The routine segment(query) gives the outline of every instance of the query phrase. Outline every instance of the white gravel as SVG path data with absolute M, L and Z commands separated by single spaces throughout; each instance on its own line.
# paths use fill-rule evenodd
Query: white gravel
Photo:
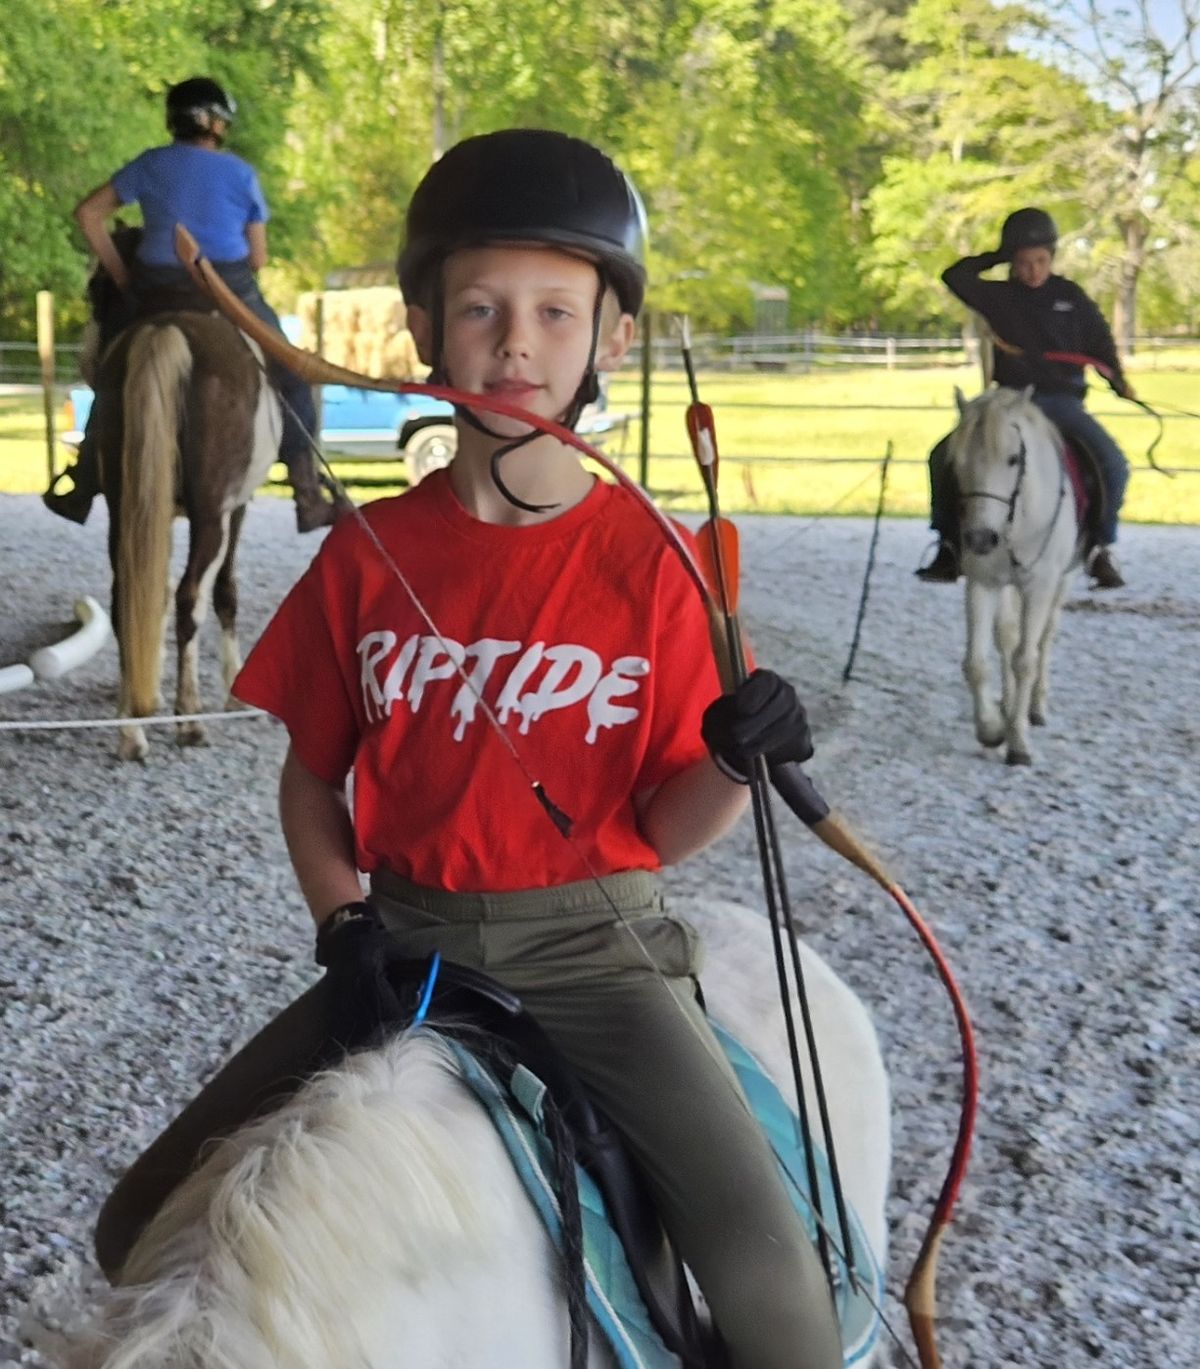
M 961 593 L 911 578 L 927 534 L 914 522 L 885 523 L 855 680 L 841 684 L 870 530 L 867 521 L 743 520 L 744 614 L 762 660 L 792 677 L 810 704 L 819 746 L 812 775 L 881 853 L 935 929 L 973 1008 L 981 1058 L 982 1100 L 974 1163 L 941 1259 L 941 1339 L 948 1366 L 1195 1366 L 1200 1360 L 1200 1129 L 1195 1102 L 1199 1060 L 1200 726 L 1196 718 L 1200 628 L 1200 537 L 1194 529 L 1128 528 L 1123 543 L 1131 588 L 1108 596 L 1073 593 L 1059 639 L 1049 726 L 1036 734 L 1036 767 L 1012 770 L 974 744 L 959 666 L 963 635 Z M 111 1182 L 233 1048 L 312 979 L 308 928 L 277 829 L 274 794 L 284 735 L 272 722 L 227 725 L 207 750 L 178 751 L 160 728 L 145 766 L 118 764 L 113 731 L 0 732 L 0 1146 L 0 1365 L 46 1363 L 28 1341 L 93 1281 L 90 1224 Z M 895 1112 L 891 1284 L 899 1291 L 943 1174 L 957 1116 L 959 1053 L 949 1006 L 918 944 L 888 897 L 781 815 L 793 898 L 807 935 L 872 1006 L 893 1077 Z M 33 497 L 0 497 L 0 666 L 22 660 L 69 629 L 75 596 L 108 596 L 104 509 L 81 530 L 52 519 Z M 251 508 L 241 561 L 243 640 L 248 644 L 316 548 L 319 536 L 296 537 L 289 504 L 266 498 Z M 116 655 L 112 647 L 60 682 L 0 697 L 0 720 L 107 717 L 115 709 Z M 755 902 L 758 866 L 750 824 L 670 877 L 679 901 L 704 892 Z M 204 661 L 211 706 L 220 703 L 214 651 Z

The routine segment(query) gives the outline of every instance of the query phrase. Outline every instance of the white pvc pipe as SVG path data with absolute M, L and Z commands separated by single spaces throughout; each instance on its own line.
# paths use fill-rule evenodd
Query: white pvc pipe
M 14 664 L 0 668 L 0 694 L 11 692 L 27 687 L 34 683 L 34 674 L 27 664 Z
M 108 615 L 92 596 L 85 596 L 74 603 L 75 616 L 82 625 L 76 632 L 62 641 L 35 652 L 29 662 L 33 676 L 43 681 L 55 680 L 92 657 L 107 641 L 111 635 L 111 625 Z

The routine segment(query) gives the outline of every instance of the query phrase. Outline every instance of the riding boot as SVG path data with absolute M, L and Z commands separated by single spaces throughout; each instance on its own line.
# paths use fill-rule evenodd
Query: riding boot
M 950 541 L 943 539 L 939 541 L 936 555 L 929 564 L 918 568 L 915 573 L 918 578 L 926 582 L 943 583 L 955 583 L 961 572 L 959 552 Z
M 323 491 L 324 487 L 311 454 L 307 450 L 282 457 L 287 468 L 294 495 L 297 529 L 301 533 L 332 525 L 343 509 L 339 505 L 339 501 L 325 499 Z
M 1099 546 L 1094 549 L 1087 563 L 1087 570 L 1092 579 L 1091 589 L 1114 589 L 1124 587 L 1126 582 L 1120 571 L 1114 549 L 1110 546 Z
M 923 581 L 938 583 L 954 583 L 960 575 L 960 559 L 958 549 L 960 537 L 958 484 L 950 458 L 950 436 L 945 436 L 931 450 L 928 461 L 931 502 L 931 528 L 937 533 L 939 541 L 935 556 L 929 564 L 918 568 L 914 574 Z
M 93 500 L 100 491 L 100 476 L 98 458 L 93 443 L 85 435 L 79 446 L 76 463 L 58 474 L 42 497 L 44 505 L 53 512 L 82 526 L 87 520 Z M 69 475 L 73 483 L 69 490 L 59 492 L 56 488 L 63 478 Z

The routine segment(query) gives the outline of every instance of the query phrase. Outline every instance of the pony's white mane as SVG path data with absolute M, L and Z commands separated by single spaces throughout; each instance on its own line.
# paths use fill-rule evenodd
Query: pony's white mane
M 988 460 L 1008 455 L 1010 440 L 1008 433 L 1014 423 L 1032 430 L 1032 435 L 1044 439 L 1057 451 L 1061 450 L 1062 440 L 1058 430 L 1039 408 L 1028 399 L 1026 392 L 1004 387 L 997 387 L 986 391 L 970 401 L 963 407 L 959 423 L 952 436 L 950 454 L 952 465 L 960 480 L 964 476 L 969 460 L 985 452 Z
M 365 1346 L 354 1343 L 356 1329 L 377 1323 L 390 1282 L 419 1283 L 441 1266 L 483 1252 L 504 1216 L 503 1203 L 472 1179 L 479 1171 L 465 1114 L 480 1115 L 443 1044 L 426 1032 L 418 1043 L 402 1035 L 383 1050 L 364 1053 L 314 1081 L 278 1112 L 218 1145 L 191 1181 L 175 1191 L 132 1250 L 98 1339 L 73 1360 L 74 1365 L 103 1365 L 103 1369 L 274 1369 L 281 1365 L 336 1369 L 373 1362 Z M 405 1213 L 404 1224 L 390 1223 L 382 1247 L 377 1234 L 389 1211 Z M 99 1348 L 126 1335 L 119 1353 L 105 1358 Z

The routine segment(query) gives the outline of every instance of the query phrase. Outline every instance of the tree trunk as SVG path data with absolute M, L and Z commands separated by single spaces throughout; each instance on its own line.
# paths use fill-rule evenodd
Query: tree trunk
M 432 115 L 432 161 L 438 161 L 447 149 L 445 93 L 446 83 L 443 29 L 445 10 L 443 4 L 439 3 L 436 10 L 431 59 L 431 80 L 433 104 Z
M 1148 234 L 1148 225 L 1143 218 L 1123 219 L 1120 224 L 1123 241 L 1123 250 L 1118 279 L 1113 319 L 1113 329 L 1119 355 L 1124 362 L 1133 352 L 1136 327 L 1136 304 L 1138 283 L 1144 260 L 1144 247 Z

